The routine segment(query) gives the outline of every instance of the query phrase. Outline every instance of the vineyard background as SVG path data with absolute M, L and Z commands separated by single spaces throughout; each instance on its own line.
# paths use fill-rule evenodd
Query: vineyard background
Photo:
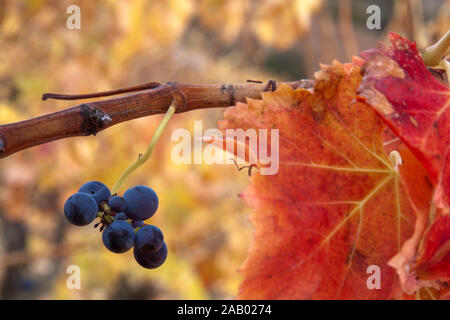
M 101 91 L 150 81 L 196 83 L 234 83 L 254 79 L 262 80 L 273 79 L 286 81 L 312 77 L 319 63 L 331 63 L 333 59 L 347 61 L 360 51 L 374 46 L 377 40 L 385 42 L 388 29 L 416 41 L 420 50 L 439 39 L 449 28 L 450 1 L 435 0 L 381 1 L 347 1 L 280 0 L 246 1 L 235 0 L 79 1 L 1 1 L 0 17 L 0 123 L 8 123 L 63 109 L 78 103 L 67 101 L 40 101 L 43 92 L 78 93 Z M 99 180 L 111 186 L 122 170 L 144 150 L 161 117 L 153 116 L 117 125 L 95 136 L 66 139 L 19 152 L 0 161 L 0 299 L 167 299 L 229 299 L 235 295 L 241 278 L 238 271 L 251 243 L 252 228 L 247 218 L 251 212 L 238 197 L 248 182 L 246 170 L 238 172 L 233 165 L 174 165 L 169 154 L 176 143 L 170 141 L 170 132 L 177 128 L 193 129 L 193 120 L 202 120 L 204 129 L 216 127 L 223 109 L 197 111 L 175 116 L 155 151 L 150 162 L 130 177 L 125 186 L 144 184 L 154 188 L 160 198 L 160 207 L 150 223 L 158 225 L 165 233 L 170 255 L 164 266 L 156 270 L 145 270 L 132 261 L 132 251 L 122 255 L 111 254 L 102 246 L 100 234 L 91 227 L 73 228 L 65 220 L 62 211 L 64 200 L 86 181 Z M 82 18 L 81 30 L 67 30 L 65 9 L 71 4 L 80 5 Z M 66 267 L 74 264 L 81 267 L 82 290 L 69 290 L 66 286 Z M 366 7 L 375 3 L 381 7 L 381 30 L 368 30 L 366 26 Z

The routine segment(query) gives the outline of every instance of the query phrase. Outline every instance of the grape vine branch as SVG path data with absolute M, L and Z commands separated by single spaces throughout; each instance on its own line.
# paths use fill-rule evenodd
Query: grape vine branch
M 182 84 L 171 82 L 135 93 L 107 99 L 84 103 L 67 109 L 22 121 L 13 123 L 0 125 L 0 158 L 4 158 L 18 151 L 56 140 L 77 136 L 93 135 L 115 124 L 150 115 L 166 113 L 173 100 L 174 94 L 180 93 L 185 102 L 182 106 L 177 108 L 175 112 L 178 113 L 201 109 L 228 107 L 247 98 L 260 99 L 260 93 L 269 89 L 265 83 L 251 82 L 236 84 L 207 84 L 203 85 L 189 84 Z M 313 81 L 308 79 L 299 80 L 285 83 L 294 88 L 313 88 Z M 272 89 L 276 89 L 276 84 L 272 81 Z M 52 95 L 44 95 L 44 99 L 51 98 Z

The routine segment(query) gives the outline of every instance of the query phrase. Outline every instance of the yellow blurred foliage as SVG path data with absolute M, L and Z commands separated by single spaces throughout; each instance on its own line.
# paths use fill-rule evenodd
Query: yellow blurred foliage
M 322 1 L 312 0 L 268 0 L 261 3 L 256 9 L 255 18 L 253 22 L 253 27 L 258 38 L 261 42 L 267 45 L 271 45 L 281 49 L 284 49 L 289 47 L 309 30 L 311 15 L 319 10 Z

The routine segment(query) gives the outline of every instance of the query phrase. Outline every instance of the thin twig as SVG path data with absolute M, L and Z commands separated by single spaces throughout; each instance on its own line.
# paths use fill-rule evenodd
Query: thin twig
M 69 95 L 63 94 L 47 93 L 43 94 L 42 99 L 44 101 L 48 99 L 67 100 L 71 100 L 86 99 L 91 98 L 108 96 L 131 92 L 141 91 L 149 89 L 154 89 L 162 84 L 155 82 L 150 82 L 143 84 L 139 85 L 125 88 L 94 93 L 85 94 Z

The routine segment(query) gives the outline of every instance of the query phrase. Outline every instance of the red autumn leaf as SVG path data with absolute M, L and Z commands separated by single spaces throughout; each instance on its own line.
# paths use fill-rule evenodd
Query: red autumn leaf
M 390 33 L 391 47 L 381 45 L 377 48 L 365 51 L 360 54 L 366 61 L 365 71 L 361 94 L 379 113 L 394 132 L 398 136 L 403 140 L 423 163 L 435 183 L 437 182 L 444 166 L 445 157 L 450 145 L 450 90 L 435 79 L 425 66 L 414 43 L 394 33 Z
M 386 151 L 390 152 L 396 150 L 400 152 L 404 164 L 400 167 L 401 182 L 408 194 L 411 204 L 415 208 L 416 218 L 414 232 L 410 238 L 402 244 L 400 251 L 387 263 L 396 269 L 400 278 L 400 284 L 404 294 L 413 295 L 417 295 L 420 299 L 426 296 L 435 298 L 439 297 L 440 284 L 433 281 L 427 281 L 423 278 L 419 280 L 416 274 L 411 272 L 413 262 L 416 258 L 419 245 L 423 238 L 423 235 L 427 227 L 427 223 L 429 218 L 433 187 L 424 168 L 411 152 L 398 138 L 393 138 L 391 131 L 385 137 Z M 431 293 L 430 288 L 438 289 L 437 292 Z
M 450 167 L 450 90 L 436 80 L 426 68 L 414 43 L 391 32 L 390 37 L 392 47 L 380 46 L 362 53 L 361 56 L 366 59 L 365 70 L 361 93 L 397 135 L 405 142 L 427 169 L 436 188 L 429 215 L 422 216 L 417 220 L 414 236 L 406 242 L 401 251 L 390 263 L 397 271 L 401 279 L 403 289 L 410 294 L 421 287 L 434 284 L 428 280 L 435 280 L 434 285 L 450 280 L 450 232 L 449 213 Z M 411 180 L 410 187 L 415 183 Z M 430 225 L 424 225 L 428 220 Z
M 416 264 L 413 271 L 414 271 L 420 275 L 420 279 L 431 280 L 439 279 L 444 280 L 450 280 L 450 234 L 448 231 L 450 224 L 450 219 L 448 215 L 440 214 L 433 222 L 428 229 L 426 233 L 422 244 L 423 248 L 420 248 L 418 257 L 416 259 Z
M 419 248 L 413 270 L 420 279 L 446 281 L 448 287 L 450 284 L 450 214 L 449 209 L 450 173 L 450 154 L 447 149 L 444 162 L 445 164 L 441 172 L 440 181 L 436 189 L 434 196 L 434 205 L 432 213 L 430 217 L 430 224 L 426 232 Z
M 263 100 L 249 100 L 225 111 L 225 119 L 219 123 L 220 129 L 237 128 L 279 129 L 279 172 L 274 175 L 252 175 L 250 187 L 241 195 L 255 210 L 251 218 L 255 228 L 254 240 L 247 259 L 241 269 L 244 276 L 238 299 L 382 299 L 391 297 L 397 286 L 395 270 L 386 263 L 399 251 L 404 241 L 411 237 L 417 216 L 423 216 L 420 210 L 427 209 L 431 194 L 431 185 L 426 182 L 426 172 L 407 149 L 399 151 L 402 156 L 411 160 L 404 169 L 400 165 L 400 175 L 383 147 L 383 131 L 386 127 L 373 109 L 365 103 L 356 100 L 356 93 L 361 81 L 359 64 L 341 64 L 334 62 L 332 66 L 323 66 L 316 76 L 315 89 L 311 91 L 280 85 L 277 91 L 263 94 Z M 381 268 L 381 285 L 378 289 L 368 286 L 373 266 Z M 413 192 L 405 188 L 400 176 L 410 174 L 419 180 Z M 409 199 L 413 193 L 422 194 L 417 205 Z
M 446 177 L 445 179 L 441 178 L 434 196 L 434 209 L 431 213 L 430 218 L 430 224 L 427 229 L 417 253 L 414 263 L 412 267 L 412 272 L 417 275 L 418 281 L 434 281 L 438 283 L 444 283 L 440 286 L 449 290 L 450 280 L 450 218 L 448 209 L 448 194 L 450 187 L 448 183 L 450 175 L 447 171 L 450 167 L 448 165 L 443 168 L 441 177 Z M 449 162 L 450 154 L 446 153 L 445 163 Z M 450 299 L 450 296 L 447 292 L 446 299 Z

